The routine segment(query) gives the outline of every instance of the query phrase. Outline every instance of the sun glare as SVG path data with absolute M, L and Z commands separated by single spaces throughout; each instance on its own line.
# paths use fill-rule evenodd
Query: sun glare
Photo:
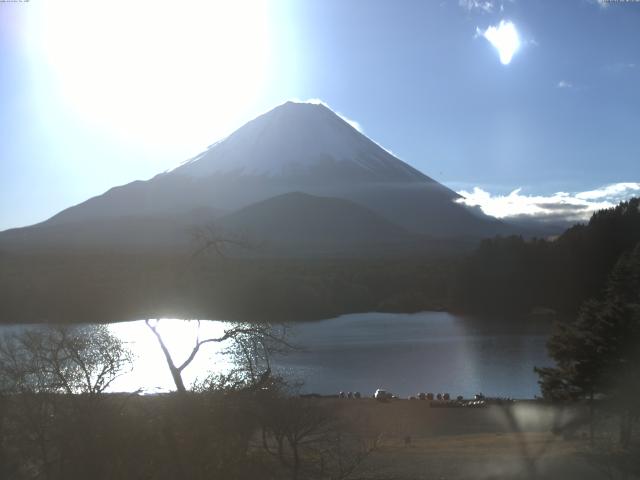
M 259 96 L 266 80 L 270 51 L 269 19 L 265 2 L 254 1 L 186 2 L 158 2 L 140 1 L 123 3 L 103 2 L 63 1 L 43 3 L 34 27 L 37 45 L 46 66 L 44 73 L 49 79 L 53 78 L 66 106 L 72 108 L 87 122 L 97 124 L 113 134 L 151 143 L 167 137 L 189 143 L 215 138 L 215 133 L 230 128 L 230 123 Z
M 144 322 L 140 321 L 114 323 L 109 326 L 110 330 L 130 348 L 136 356 L 132 371 L 116 380 L 112 387 L 112 391 L 134 391 L 141 388 L 145 392 L 169 391 L 175 388 L 161 349 L 156 339 Z M 190 354 L 197 339 L 219 338 L 230 325 L 224 322 L 214 321 L 204 321 L 200 322 L 175 319 L 163 319 L 161 320 L 152 320 L 151 324 L 159 331 L 176 364 L 181 364 Z M 226 373 L 232 366 L 231 359 L 222 352 L 229 347 L 229 342 L 205 344 L 195 359 L 183 373 L 183 377 L 188 385 L 197 379 L 202 381 L 208 372 Z
M 498 26 L 489 26 L 484 32 L 480 32 L 496 49 L 498 51 L 500 60 L 503 65 L 508 65 L 511 61 L 514 54 L 516 53 L 520 46 L 520 41 L 518 33 L 515 26 L 512 22 L 505 22 L 503 19 Z

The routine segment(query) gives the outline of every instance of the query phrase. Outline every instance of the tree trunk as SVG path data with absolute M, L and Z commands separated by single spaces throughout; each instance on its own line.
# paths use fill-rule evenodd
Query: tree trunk
M 186 389 L 183 380 L 181 376 L 181 373 L 173 364 L 169 363 L 169 367 L 171 372 L 172 377 L 176 386 L 177 392 L 182 393 L 186 393 Z
M 292 441 L 291 448 L 292 446 L 293 456 L 293 480 L 297 480 L 299 475 L 300 463 L 298 448 L 298 447 L 297 443 L 293 442 Z
M 186 393 L 186 389 L 183 380 L 181 376 L 181 371 L 175 364 L 168 349 L 165 344 L 160 334 L 156 329 L 156 327 L 151 325 L 147 319 L 145 322 L 148 327 L 154 334 L 159 344 L 164 355 L 171 374 L 175 384 L 176 388 L 179 393 Z
M 163 418 L 164 424 L 162 432 L 166 442 L 168 450 L 172 460 L 171 464 L 174 474 L 174 478 L 179 479 L 185 478 L 183 466 L 182 456 L 179 445 L 177 441 L 174 427 L 171 419 L 166 413 Z
M 628 448 L 631 438 L 632 417 L 628 411 L 625 410 L 620 413 L 620 424 L 619 443 L 622 448 Z
M 590 391 L 589 402 L 589 433 L 590 443 L 593 448 L 594 443 L 595 429 L 595 424 L 594 401 L 594 393 Z

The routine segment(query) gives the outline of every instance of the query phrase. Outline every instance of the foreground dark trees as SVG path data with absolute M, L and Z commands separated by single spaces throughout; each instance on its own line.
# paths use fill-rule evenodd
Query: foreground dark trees
M 343 480 L 354 474 L 367 457 L 378 448 L 381 435 L 371 432 L 364 432 L 354 428 L 354 424 L 348 425 L 343 418 L 339 418 L 334 410 L 317 400 L 278 395 L 272 392 L 263 396 L 260 407 L 261 444 L 265 451 L 276 460 L 283 471 L 288 473 L 292 480 L 305 479 L 320 479 Z
M 282 339 L 263 327 L 237 325 L 222 335 L 232 341 L 229 351 L 236 363 L 236 368 L 225 375 L 213 375 L 190 391 L 186 388 L 170 394 L 147 396 L 106 393 L 105 389 L 120 375 L 131 367 L 129 351 L 103 326 L 42 328 L 18 330 L 4 337 L 0 346 L 0 479 L 84 480 L 89 479 L 240 479 L 347 479 L 376 446 L 376 437 L 369 432 L 359 432 L 337 416 L 331 405 L 298 397 L 290 385 L 272 374 L 268 355 L 282 346 Z M 197 339 L 189 360 L 195 357 L 206 340 Z
M 18 330 L 3 337 L 0 343 L 0 395 L 2 399 L 1 452 L 3 478 L 76 478 L 102 475 L 102 464 L 92 462 L 103 448 L 103 434 L 115 419 L 117 405 L 105 402 L 104 392 L 116 378 L 130 368 L 131 355 L 117 338 L 113 337 L 105 326 L 91 326 L 71 327 L 58 327 Z
M 620 465 L 631 465 L 627 460 L 640 454 L 640 444 L 637 428 L 640 417 L 640 310 L 640 242 L 633 250 L 621 255 L 612 272 L 601 299 L 586 301 L 575 321 L 558 325 L 548 344 L 550 356 L 556 361 L 556 367 L 537 369 L 544 398 L 556 401 L 568 401 L 585 400 L 590 407 L 589 425 L 592 446 L 597 447 L 596 416 L 617 418 L 618 426 L 617 442 L 608 441 L 609 457 L 597 451 L 599 460 L 615 457 Z M 634 474 L 640 474 L 640 465 L 636 465 Z M 611 433 L 610 423 L 604 433 Z
M 229 390 L 215 390 L 151 396 L 106 395 L 100 401 L 91 404 L 91 418 L 79 415 L 77 407 L 88 400 L 64 395 L 40 399 L 39 405 L 47 407 L 47 416 L 23 408 L 23 395 L 9 398 L 4 418 L 1 478 L 6 479 L 95 480 L 152 478 L 162 480 L 177 479 L 348 479 L 377 446 L 377 436 L 361 433 L 337 417 L 332 405 L 289 395 L 283 392 L 237 388 Z

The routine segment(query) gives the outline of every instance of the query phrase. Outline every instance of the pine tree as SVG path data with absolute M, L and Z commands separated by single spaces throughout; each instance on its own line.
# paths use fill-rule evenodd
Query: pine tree
M 640 242 L 632 251 L 621 256 L 611 274 L 602 301 L 590 300 L 584 303 L 575 321 L 558 325 L 548 342 L 549 355 L 556 361 L 556 368 L 536 368 L 544 397 L 553 400 L 587 400 L 590 406 L 591 418 L 591 438 L 593 439 L 593 425 L 594 401 L 598 398 L 605 400 L 620 417 L 620 444 L 625 447 L 630 442 L 633 426 L 640 414 L 637 398 L 640 391 Z

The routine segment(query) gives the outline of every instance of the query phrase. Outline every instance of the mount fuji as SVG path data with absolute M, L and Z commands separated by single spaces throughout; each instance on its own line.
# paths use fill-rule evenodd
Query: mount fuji
M 359 241 L 401 244 L 423 238 L 478 238 L 508 232 L 511 228 L 494 218 L 458 203 L 459 195 L 396 157 L 365 136 L 328 108 L 317 104 L 287 102 L 247 123 L 232 134 L 176 168 L 144 181 L 137 181 L 115 188 L 61 212 L 39 225 L 0 232 L 0 246 L 151 248 L 183 246 L 189 241 L 188 230 L 194 226 L 213 223 L 229 229 L 238 229 L 269 237 L 273 242 L 291 245 L 312 240 L 301 231 L 325 232 L 314 237 L 317 242 L 338 245 L 343 241 L 355 246 Z M 307 226 L 315 223 L 316 229 L 302 228 L 303 219 Z

